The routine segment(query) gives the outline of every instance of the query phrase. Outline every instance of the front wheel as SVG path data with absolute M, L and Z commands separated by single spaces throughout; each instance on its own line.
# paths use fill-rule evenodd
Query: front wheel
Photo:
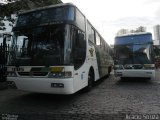
M 94 80 L 94 72 L 92 72 L 91 69 L 88 75 L 88 84 L 84 90 L 87 92 L 91 90 L 93 86 Z
M 112 67 L 108 67 L 108 75 L 110 75 L 112 69 L 110 68 Z

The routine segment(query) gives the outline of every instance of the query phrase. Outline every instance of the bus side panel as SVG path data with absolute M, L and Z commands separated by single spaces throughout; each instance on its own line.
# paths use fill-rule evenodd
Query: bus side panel
M 100 74 L 98 64 L 98 59 L 96 53 L 97 50 L 96 49 L 93 45 L 89 45 L 87 55 L 87 64 L 89 69 L 88 68 L 88 73 L 89 71 L 89 70 L 91 67 L 94 69 L 94 76 L 95 80 L 94 78 L 95 81 L 99 79 L 100 78 Z M 93 54 L 92 52 L 93 50 Z
M 105 76 L 105 75 L 109 74 L 109 70 L 108 72 L 109 68 L 110 67 L 111 67 L 110 63 L 108 62 L 110 62 L 109 58 L 110 60 L 109 55 L 107 55 L 106 51 L 104 51 L 99 47 L 101 46 L 96 46 L 96 55 L 97 59 L 98 67 L 100 78 Z
M 83 64 L 85 65 L 81 66 L 78 70 L 75 70 L 73 85 L 74 85 L 74 91 L 76 92 L 85 87 L 86 85 L 87 87 L 87 81 L 88 77 L 87 72 L 88 74 L 88 65 Z
M 97 62 L 95 51 L 95 50 L 94 46 L 88 46 L 86 58 L 85 63 L 77 70 L 75 70 L 74 81 L 74 86 L 75 90 L 74 90 L 75 92 L 87 86 L 88 84 L 88 77 L 89 71 L 92 67 L 94 70 L 94 76 L 95 80 L 94 78 L 95 81 L 99 79 L 100 78 L 99 75 L 98 67 Z M 93 52 L 93 53 L 90 52 L 92 48 Z

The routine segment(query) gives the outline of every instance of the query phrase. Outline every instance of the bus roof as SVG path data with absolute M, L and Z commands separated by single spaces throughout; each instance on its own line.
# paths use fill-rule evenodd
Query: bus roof
M 152 43 L 153 42 L 152 39 L 152 34 L 148 32 L 144 32 L 146 33 L 141 33 L 131 34 L 119 36 L 116 36 L 115 39 L 114 45 L 124 45 L 128 44 L 141 43 Z

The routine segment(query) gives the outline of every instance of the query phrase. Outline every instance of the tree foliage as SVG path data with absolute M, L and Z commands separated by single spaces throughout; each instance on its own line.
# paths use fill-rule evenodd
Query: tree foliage
M 7 0 L 13 3 L 9 3 L 5 5 L 0 5 L 0 17 L 9 16 L 12 14 L 17 12 L 21 10 L 27 10 L 35 8 L 40 7 L 46 6 L 54 4 L 61 3 L 61 0 Z M 12 1 L 17 1 L 15 2 Z

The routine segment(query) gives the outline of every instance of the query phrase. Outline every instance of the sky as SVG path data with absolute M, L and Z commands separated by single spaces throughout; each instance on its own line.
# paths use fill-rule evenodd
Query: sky
M 0 0 L 0 4 L 7 4 L 8 3 L 7 0 Z
M 147 32 L 151 32 L 154 37 L 153 30 L 153 26 L 159 24 L 160 24 L 160 0 L 97 0 L 61 0 L 65 3 L 69 3 L 68 2 L 75 4 L 82 12 L 86 17 L 99 32 L 102 36 L 107 42 L 109 45 L 114 44 L 114 38 L 119 29 L 135 29 L 140 26 L 143 26 L 147 28 Z

